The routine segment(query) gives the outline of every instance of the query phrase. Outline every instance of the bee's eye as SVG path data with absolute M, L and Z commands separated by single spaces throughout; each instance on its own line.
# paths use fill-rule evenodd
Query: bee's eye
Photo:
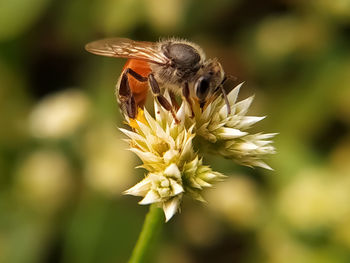
M 201 101 L 205 100 L 208 94 L 210 85 L 209 78 L 203 77 L 202 75 L 197 81 L 195 86 L 196 94 L 197 98 Z

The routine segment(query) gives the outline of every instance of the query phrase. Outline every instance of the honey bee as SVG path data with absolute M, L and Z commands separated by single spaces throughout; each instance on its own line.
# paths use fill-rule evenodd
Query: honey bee
M 88 43 L 85 47 L 86 50 L 94 54 L 111 57 L 127 58 L 128 59 L 123 69 L 116 88 L 116 95 L 122 109 L 130 118 L 134 119 L 137 117 L 138 109 L 144 107 L 149 87 L 154 97 L 164 109 L 171 112 L 176 122 L 177 120 L 175 115 L 176 107 L 176 95 L 181 95 L 187 101 L 194 117 L 192 99 L 197 100 L 201 108 L 205 106 L 209 99 L 221 92 L 225 99 L 228 111 L 230 111 L 229 103 L 225 91 L 223 87 L 223 83 L 226 79 L 222 65 L 215 59 L 207 59 L 202 49 L 194 43 L 183 40 L 171 39 L 155 42 L 134 41 L 126 38 L 106 38 Z M 167 88 L 170 96 L 171 102 L 163 95 L 162 90 Z

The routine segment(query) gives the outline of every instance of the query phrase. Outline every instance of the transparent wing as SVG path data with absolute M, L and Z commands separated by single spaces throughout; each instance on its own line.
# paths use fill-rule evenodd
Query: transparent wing
M 169 60 L 160 50 L 157 43 L 151 42 L 134 41 L 126 38 L 108 38 L 95 41 L 88 43 L 85 47 L 86 50 L 94 54 L 111 57 L 117 57 L 137 59 L 143 60 L 159 64 L 165 64 L 169 63 Z

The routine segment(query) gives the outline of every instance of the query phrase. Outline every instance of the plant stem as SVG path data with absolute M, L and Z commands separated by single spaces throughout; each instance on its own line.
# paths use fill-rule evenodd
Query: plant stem
M 165 220 L 163 211 L 156 204 L 152 204 L 146 217 L 140 234 L 129 261 L 129 263 L 140 263 L 144 262 L 147 257 L 149 253 L 150 248 L 153 244 L 155 239 L 161 228 L 162 224 Z

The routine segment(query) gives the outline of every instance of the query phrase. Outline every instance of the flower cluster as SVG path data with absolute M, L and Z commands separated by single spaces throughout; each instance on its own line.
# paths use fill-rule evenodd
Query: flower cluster
M 148 172 L 143 180 L 125 192 L 127 194 L 144 197 L 139 203 L 144 204 L 158 203 L 162 205 L 167 221 L 178 211 L 183 195 L 187 194 L 200 201 L 205 201 L 201 194 L 202 190 L 225 178 L 223 174 L 213 171 L 209 166 L 203 165 L 203 160 L 199 153 L 203 151 L 208 151 L 233 160 L 240 164 L 248 166 L 258 166 L 268 169 L 272 169 L 261 159 L 267 155 L 275 152 L 270 139 L 276 134 L 250 134 L 246 131 L 254 124 L 265 117 L 245 116 L 253 99 L 252 97 L 236 103 L 239 90 L 241 85 L 239 85 L 228 94 L 231 109 L 228 111 L 224 98 L 219 96 L 211 102 L 202 110 L 198 103 L 194 101 L 192 108 L 194 112 L 193 116 L 188 104 L 184 100 L 176 114 L 179 123 L 175 122 L 172 115 L 155 102 L 155 118 L 146 111 L 139 110 L 139 114 L 136 120 L 125 117 L 127 122 L 133 130 L 120 129 L 127 136 L 131 151 L 138 155 L 143 163 L 140 167 L 145 168 Z
M 252 96 L 236 103 L 239 91 L 243 83 L 233 89 L 227 96 L 230 103 L 230 113 L 228 113 L 227 105 L 222 97 L 217 98 L 204 109 L 203 113 L 198 104 L 194 105 L 195 118 L 190 118 L 186 115 L 188 122 L 192 122 L 195 127 L 196 134 L 204 139 L 200 140 L 201 148 L 211 152 L 233 160 L 239 164 L 252 167 L 257 166 L 267 169 L 271 169 L 266 163 L 261 160 L 264 156 L 275 152 L 274 148 L 270 139 L 276 135 L 275 133 L 261 134 L 263 133 L 250 134 L 246 131 L 255 124 L 266 117 L 246 116 L 254 97 Z

